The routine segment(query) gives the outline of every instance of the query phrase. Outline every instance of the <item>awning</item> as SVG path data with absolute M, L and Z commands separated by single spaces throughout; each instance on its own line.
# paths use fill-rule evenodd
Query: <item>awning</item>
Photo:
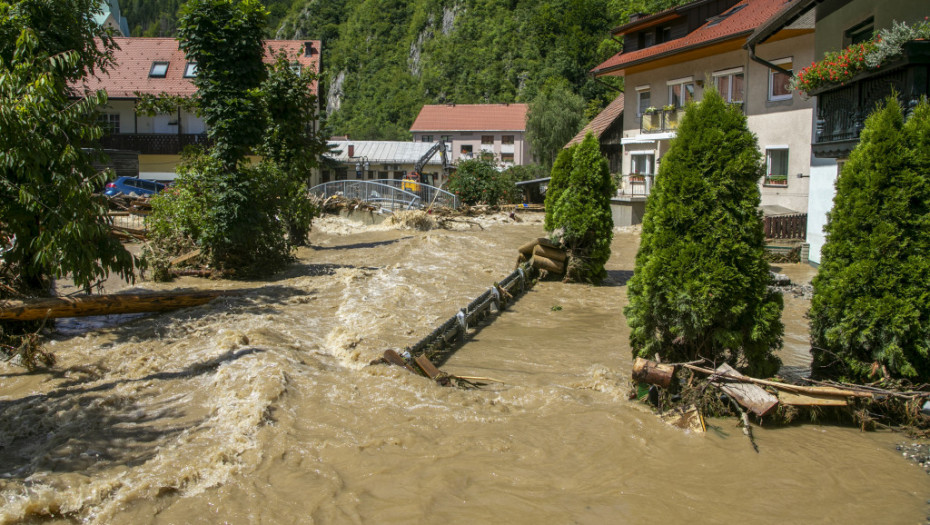
M 659 140 L 667 140 L 675 137 L 676 136 L 675 132 L 666 132 L 664 133 L 657 133 L 640 135 L 633 137 L 626 137 L 621 139 L 621 145 L 634 144 L 652 144 Z

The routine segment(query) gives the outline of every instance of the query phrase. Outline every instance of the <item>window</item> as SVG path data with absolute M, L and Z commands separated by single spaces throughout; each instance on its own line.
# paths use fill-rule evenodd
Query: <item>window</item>
M 514 154 L 512 153 L 502 153 L 501 156 L 501 161 L 504 163 L 513 163 L 514 161 Z
M 651 93 L 647 86 L 647 89 L 637 89 L 637 93 L 638 107 L 637 106 L 638 115 L 641 116 L 645 113 L 645 110 L 651 106 Z
M 451 135 L 443 135 L 440 137 L 440 141 L 441 140 L 448 143 L 449 142 L 451 142 Z
M 461 148 L 461 154 L 466 155 L 471 155 L 473 152 L 473 146 L 471 145 L 462 145 Z
M 514 136 L 512 135 L 503 135 L 501 141 L 502 144 L 507 145 L 513 145 L 514 143 Z
M 714 26 L 720 23 L 727 18 L 745 8 L 747 4 L 742 4 L 736 6 L 725 12 L 709 19 L 708 27 Z
M 646 31 L 639 33 L 638 38 L 639 49 L 641 49 L 653 46 L 655 43 L 655 34 L 651 31 Z
M 188 62 L 185 68 L 184 78 L 191 78 L 196 77 L 197 73 L 197 64 L 194 62 Z
M 375 171 L 371 170 L 370 170 L 366 173 L 368 174 L 367 176 L 369 180 L 370 180 L 374 179 L 375 175 Z
M 645 154 L 633 153 L 631 156 L 631 175 L 652 175 L 654 166 L 655 156 L 653 153 Z
M 166 78 L 169 62 L 159 62 L 157 61 L 152 64 L 150 71 L 149 77 L 156 78 Z
M 656 29 L 656 43 L 658 44 L 666 42 L 671 40 L 671 26 L 664 27 L 660 27 Z
M 425 143 L 433 142 L 433 138 L 432 135 L 422 135 L 421 138 L 421 142 L 427 142 Z
M 788 183 L 788 148 L 766 148 L 766 174 L 764 180 L 764 185 L 769 186 L 774 186 L 787 187 Z
M 103 113 L 98 116 L 98 124 L 102 129 L 105 135 L 109 135 L 118 134 L 120 131 L 120 114 L 113 114 Z
M 788 100 L 792 99 L 792 94 L 788 87 L 791 78 L 791 74 L 787 74 L 770 68 L 769 73 L 769 81 L 768 98 L 771 101 Z M 773 61 L 773 64 L 777 65 L 790 72 L 792 71 L 792 58 L 786 58 Z
M 744 74 L 742 68 L 734 68 L 736 69 L 727 70 L 714 73 L 714 82 L 717 89 L 726 102 L 733 103 L 742 103 L 744 92 Z
M 379 171 L 378 174 L 378 179 L 384 180 L 388 179 L 388 172 L 386 171 Z
M 870 17 L 862 22 L 852 27 L 844 32 L 844 47 L 865 42 L 871 40 L 874 34 L 874 17 Z
M 481 140 L 481 144 L 484 145 L 493 145 L 494 141 L 494 136 L 492 135 L 482 135 Z
M 668 100 L 670 105 L 676 108 L 684 107 L 686 104 L 694 99 L 694 84 L 691 76 L 683 79 L 678 79 L 668 82 L 669 95 Z
M 322 170 L 321 175 L 321 182 L 323 183 L 330 182 L 330 176 L 331 178 L 330 171 L 328 170 Z

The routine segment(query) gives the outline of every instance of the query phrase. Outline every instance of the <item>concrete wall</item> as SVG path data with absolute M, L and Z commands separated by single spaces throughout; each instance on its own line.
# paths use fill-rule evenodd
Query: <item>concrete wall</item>
M 642 223 L 643 218 L 645 211 L 645 200 L 633 200 L 611 199 L 611 208 L 614 227 L 620 227 L 637 225 Z

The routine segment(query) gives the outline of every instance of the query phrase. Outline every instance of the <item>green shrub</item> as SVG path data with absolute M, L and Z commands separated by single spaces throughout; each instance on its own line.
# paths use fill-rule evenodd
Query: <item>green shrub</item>
M 930 107 L 925 101 L 919 104 L 906 124 L 897 100 L 890 97 L 887 103 L 868 118 L 859 143 L 842 170 L 837 182 L 837 192 L 827 225 L 820 270 L 813 282 L 814 290 L 810 315 L 814 374 L 821 376 L 838 377 L 850 380 L 865 380 L 872 375 L 873 362 L 884 366 L 892 376 L 930 380 L 930 257 L 930 140 Z
M 455 173 L 449 178 L 448 189 L 466 204 L 470 205 L 481 204 L 495 205 L 506 203 L 515 202 L 518 197 L 518 192 L 512 178 L 506 173 L 499 172 L 493 163 L 479 159 L 473 159 L 459 162 Z
M 727 106 L 718 92 L 708 90 L 702 103 L 689 105 L 656 177 L 656 183 L 647 202 L 640 245 L 633 276 L 628 287 L 629 304 L 624 311 L 631 329 L 630 339 L 634 356 L 649 357 L 659 354 L 665 362 L 686 361 L 704 357 L 718 364 L 725 361 L 756 376 L 769 376 L 777 372 L 780 362 L 773 351 L 781 346 L 783 326 L 780 320 L 782 295 L 770 290 L 771 277 L 764 256 L 763 219 L 757 210 L 760 200 L 758 181 L 764 170 L 754 134 L 747 129 L 746 118 L 739 109 Z
M 577 144 L 567 148 L 562 149 L 557 156 L 552 168 L 550 175 L 551 178 L 547 187 L 545 199 L 545 214 L 544 225 L 546 230 L 551 232 L 557 228 L 554 221 L 554 214 L 558 200 L 561 195 L 567 186 L 571 175 L 571 168 L 572 158 L 577 147 Z
M 610 205 L 610 199 L 616 190 L 609 172 L 607 161 L 601 153 L 598 140 L 589 132 L 584 140 L 573 151 L 570 176 L 567 185 L 559 197 L 552 214 L 553 235 L 569 250 L 570 256 L 566 277 L 570 281 L 598 283 L 606 276 L 605 264 L 610 256 L 610 245 L 613 235 L 613 220 Z

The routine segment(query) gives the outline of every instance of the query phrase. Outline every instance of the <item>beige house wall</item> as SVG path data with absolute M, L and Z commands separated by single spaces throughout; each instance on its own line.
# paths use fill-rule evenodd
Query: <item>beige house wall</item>
M 501 154 L 513 154 L 513 164 L 501 163 L 506 166 L 530 164 L 532 160 L 526 140 L 524 131 L 501 131 L 476 131 L 444 132 L 440 131 L 430 132 L 414 132 L 414 141 L 423 142 L 424 136 L 432 139 L 425 142 L 435 142 L 441 137 L 449 137 L 452 146 L 451 151 L 450 161 L 454 163 L 460 160 L 467 160 L 471 158 L 478 158 L 482 150 L 490 151 L 494 156 L 495 160 L 501 161 Z M 493 145 L 482 145 L 481 140 L 483 135 L 490 135 L 494 137 Z M 513 144 L 502 144 L 502 136 L 514 136 Z M 462 153 L 463 146 L 472 146 L 472 156 Z
M 870 17 L 874 17 L 874 28 L 879 29 L 891 27 L 893 21 L 912 23 L 921 20 L 926 16 L 930 15 L 930 0 L 853 0 L 839 9 L 825 16 L 819 17 L 816 23 L 816 34 L 815 49 L 818 60 L 823 57 L 824 53 L 843 49 L 847 44 L 844 40 L 844 35 L 847 30 Z M 818 12 L 822 11 L 828 4 L 818 8 Z
M 651 93 L 650 105 L 659 108 L 669 103 L 668 81 L 689 77 L 695 82 L 695 100 L 702 101 L 705 90 L 713 86 L 713 73 L 741 67 L 744 74 L 744 108 L 750 130 L 756 134 L 761 153 L 765 155 L 766 147 L 789 148 L 789 179 L 787 187 L 764 186 L 762 177 L 759 182 L 763 205 L 779 205 L 802 213 L 806 212 L 809 185 L 810 145 L 812 134 L 813 101 L 794 95 L 789 100 L 769 101 L 769 71 L 767 67 L 750 60 L 747 51 L 737 50 L 683 63 L 627 75 L 625 81 L 627 103 L 623 118 L 624 138 L 649 138 L 641 130 L 637 88 L 648 85 Z M 756 55 L 771 60 L 792 58 L 794 64 L 809 64 L 813 58 L 814 34 L 809 34 L 757 46 Z M 636 153 L 652 151 L 656 156 L 656 172 L 671 140 L 661 139 L 647 144 L 624 144 L 623 173 L 628 175 L 632 170 L 632 158 Z

